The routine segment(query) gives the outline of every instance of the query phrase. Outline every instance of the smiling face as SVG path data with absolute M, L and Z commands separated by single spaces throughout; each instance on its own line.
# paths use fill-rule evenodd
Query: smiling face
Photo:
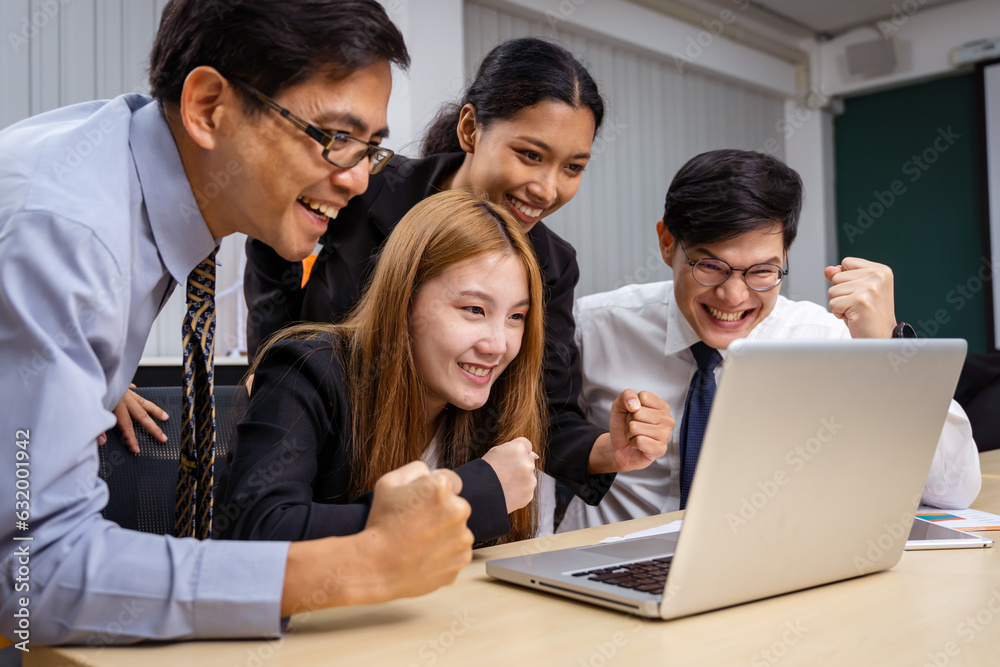
M 477 192 L 485 192 L 491 201 L 506 206 L 521 223 L 526 231 L 543 218 L 553 213 L 575 196 L 584 170 L 589 161 L 595 130 L 594 113 L 587 107 L 574 107 L 559 101 L 546 100 L 524 109 L 511 118 L 493 121 L 486 129 L 476 123 L 474 109 L 467 105 L 462 114 L 458 130 L 463 149 L 467 152 L 465 160 L 451 183 L 451 187 L 465 187 Z
M 514 255 L 497 252 L 478 256 L 453 265 L 442 274 L 427 281 L 416 294 L 411 307 L 409 324 L 414 362 L 418 376 L 427 389 L 425 400 L 429 422 L 433 420 L 449 403 L 463 410 L 474 410 L 485 404 L 495 381 L 519 352 L 529 303 L 527 275 L 522 261 Z
M 323 146 L 273 110 L 267 109 L 255 117 L 244 116 L 240 104 L 231 104 L 226 111 L 229 121 L 228 132 L 220 133 L 215 168 L 236 164 L 230 184 L 219 188 L 219 196 L 207 199 L 202 211 L 214 234 L 241 231 L 264 242 L 289 261 L 300 260 L 312 251 L 329 223 L 352 196 L 365 192 L 368 182 L 369 158 L 348 169 L 337 168 L 322 158 Z M 332 83 L 319 74 L 305 82 L 282 91 L 273 98 L 277 103 L 328 134 L 341 131 L 361 140 L 378 142 L 385 137 L 387 107 L 391 86 L 390 65 L 384 61 L 352 73 L 347 78 Z
M 779 295 L 779 286 L 764 292 L 752 291 L 735 268 L 746 268 L 759 264 L 784 265 L 785 257 L 781 225 L 775 225 L 746 232 L 731 240 L 683 247 L 692 261 L 709 258 L 725 261 L 734 269 L 728 280 L 716 287 L 706 287 L 696 282 L 679 243 L 671 236 L 662 221 L 656 224 L 663 257 L 673 270 L 674 295 L 679 308 L 702 342 L 716 349 L 726 349 L 732 341 L 745 337 L 772 312 Z

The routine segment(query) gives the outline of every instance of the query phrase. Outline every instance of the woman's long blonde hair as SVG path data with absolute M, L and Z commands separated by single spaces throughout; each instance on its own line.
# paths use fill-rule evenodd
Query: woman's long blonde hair
M 456 264 L 483 255 L 498 253 L 519 258 L 526 271 L 530 300 L 519 353 L 495 381 L 485 405 L 473 411 L 445 407 L 441 453 L 443 464 L 451 469 L 483 455 L 490 448 L 521 436 L 530 440 L 536 453 L 544 459 L 546 401 L 541 380 L 544 338 L 542 278 L 532 247 L 519 223 L 501 207 L 460 189 L 433 195 L 414 206 L 396 226 L 381 251 L 374 274 L 362 298 L 342 324 L 309 323 L 290 327 L 266 344 L 258 360 L 275 340 L 292 337 L 313 338 L 332 333 L 346 343 L 345 373 L 352 403 L 351 490 L 356 496 L 372 490 L 379 476 L 421 457 L 428 441 L 424 402 L 426 390 L 413 363 L 412 336 L 433 335 L 433 329 L 414 330 L 410 315 L 415 295 L 425 282 L 438 276 Z M 537 495 L 530 505 L 510 514 L 512 530 L 501 542 L 530 538 L 535 533 L 537 520 Z

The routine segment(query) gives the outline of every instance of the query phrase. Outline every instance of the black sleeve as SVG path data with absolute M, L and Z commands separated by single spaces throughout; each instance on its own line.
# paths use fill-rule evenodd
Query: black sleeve
M 546 267 L 546 341 L 544 354 L 545 388 L 549 403 L 548 446 L 545 463 L 546 472 L 565 484 L 587 504 L 598 505 L 615 479 L 615 474 L 589 475 L 587 469 L 590 452 L 596 439 L 607 431 L 588 422 L 579 405 L 579 397 L 582 386 L 582 373 L 580 355 L 575 343 L 575 325 L 573 317 L 573 293 L 579 278 L 579 270 L 574 251 L 569 247 L 562 252 L 553 252 L 549 259 L 551 266 Z
M 358 533 L 364 529 L 370 508 L 372 493 L 350 500 L 350 413 L 339 359 L 329 341 L 282 340 L 270 349 L 258 367 L 248 410 L 237 425 L 236 440 L 216 510 L 216 530 L 221 538 L 256 540 L 300 540 Z M 503 489 L 491 466 L 479 458 L 455 469 L 464 484 L 460 495 L 470 503 L 472 511 L 467 524 L 478 543 L 507 535 L 510 529 Z
M 290 262 L 280 257 L 273 249 L 262 242 L 248 237 L 246 244 L 246 261 L 244 277 L 244 293 L 248 309 L 247 328 L 247 343 L 249 360 L 254 361 L 259 345 L 272 334 L 289 324 L 300 320 L 303 292 L 301 285 L 303 272 L 301 262 Z
M 306 341 L 289 339 L 272 347 L 257 369 L 247 412 L 237 424 L 236 439 L 215 520 L 220 537 L 251 540 L 302 540 L 358 533 L 365 527 L 370 501 L 349 502 L 349 454 L 345 434 L 350 434 L 349 416 L 335 351 L 329 341 Z M 315 487 L 322 486 L 326 502 L 315 502 Z
M 459 495 L 469 502 L 472 511 L 467 524 L 474 537 L 476 543 L 503 537 L 510 531 L 510 526 L 503 489 L 491 465 L 482 459 L 475 459 L 455 469 L 462 481 L 462 489 Z
M 463 484 L 459 496 L 469 502 L 472 511 L 466 525 L 473 534 L 475 545 L 505 536 L 510 530 L 509 518 L 507 514 L 505 497 L 499 480 L 489 463 L 481 459 L 476 459 L 455 469 Z M 355 500 L 370 505 L 373 494 L 370 492 Z

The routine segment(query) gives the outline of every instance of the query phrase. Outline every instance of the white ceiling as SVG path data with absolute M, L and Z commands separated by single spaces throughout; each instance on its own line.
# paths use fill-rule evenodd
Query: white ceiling
M 726 9 L 737 16 L 739 24 L 751 30 L 774 38 L 835 37 L 857 27 L 868 25 L 874 26 L 881 20 L 905 21 L 909 14 L 925 11 L 929 8 L 966 0 L 630 0 L 685 20 L 684 11 L 678 12 L 679 7 L 685 6 L 713 16 Z
M 892 17 L 895 12 L 900 17 L 906 17 L 906 10 L 915 11 L 922 11 L 930 7 L 948 4 L 962 0 L 904 0 L 894 3 L 866 0 L 752 0 L 751 4 L 762 10 L 786 18 L 815 33 L 834 35 L 857 26 Z
M 900 18 L 906 17 L 906 11 L 923 11 L 933 6 L 948 4 L 962 0 L 898 0 L 894 2 L 866 0 L 751 0 L 751 6 L 762 12 L 786 19 L 816 34 L 836 35 L 856 26 L 874 23 L 881 19 L 891 19 L 895 13 Z

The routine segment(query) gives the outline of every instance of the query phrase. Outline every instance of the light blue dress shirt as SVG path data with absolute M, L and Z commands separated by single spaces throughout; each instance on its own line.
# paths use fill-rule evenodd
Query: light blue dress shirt
M 100 517 L 109 491 L 98 475 L 97 436 L 116 423 L 111 410 L 122 398 L 135 371 L 155 317 L 174 288 L 217 246 L 202 218 L 159 104 L 143 95 L 127 96 L 72 106 L 30 118 L 0 133 L 0 423 L 0 634 L 21 642 L 24 623 L 15 617 L 27 597 L 30 644 L 75 643 L 94 646 L 150 639 L 274 636 L 280 634 L 280 605 L 288 543 L 196 541 L 127 531 Z M 16 492 L 27 485 L 28 502 L 15 506 Z M 27 530 L 19 529 L 16 511 L 28 511 Z

